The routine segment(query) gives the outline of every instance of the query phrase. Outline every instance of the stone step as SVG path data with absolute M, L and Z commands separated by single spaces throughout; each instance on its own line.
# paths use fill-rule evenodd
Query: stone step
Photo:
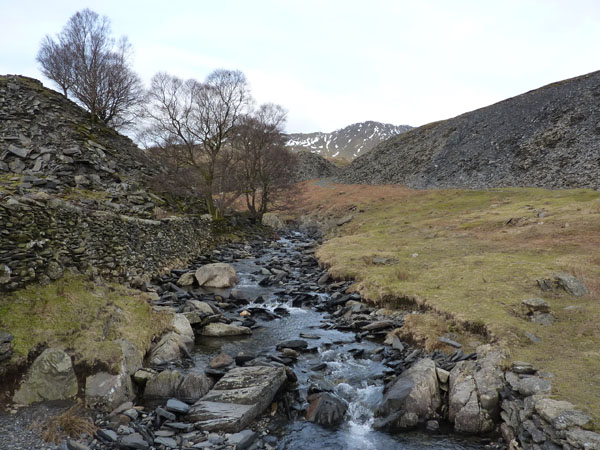
M 237 432 L 243 430 L 252 420 L 265 411 L 286 379 L 286 373 L 283 367 L 255 366 L 251 367 L 239 367 L 231 370 L 203 397 L 191 407 L 185 419 L 191 421 L 203 430 L 212 431 Z

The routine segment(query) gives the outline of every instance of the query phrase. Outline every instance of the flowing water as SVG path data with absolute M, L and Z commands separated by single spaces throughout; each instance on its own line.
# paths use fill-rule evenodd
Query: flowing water
M 442 431 L 436 433 L 414 432 L 390 434 L 373 430 L 374 411 L 383 396 L 382 375 L 394 372 L 389 367 L 369 357 L 382 344 L 369 340 L 357 341 L 355 333 L 323 327 L 329 323 L 325 313 L 310 308 L 294 307 L 288 297 L 289 286 L 261 287 L 258 283 L 262 277 L 259 270 L 268 265 L 273 257 L 284 258 L 297 254 L 301 237 L 297 235 L 295 239 L 282 239 L 276 246 L 259 257 L 233 262 L 241 281 L 235 288 L 245 293 L 252 302 L 243 309 L 264 308 L 280 317 L 270 321 L 260 315 L 256 318 L 258 327 L 254 330 L 253 335 L 239 338 L 204 338 L 197 344 L 194 354 L 195 364 L 200 367 L 206 367 L 211 358 L 220 353 L 225 353 L 234 356 L 240 353 L 255 355 L 272 354 L 276 345 L 281 341 L 299 338 L 302 332 L 314 351 L 303 353 L 292 367 L 298 378 L 300 400 L 296 406 L 299 410 L 307 406 L 305 396 L 311 385 L 325 386 L 347 401 L 349 405 L 343 424 L 336 429 L 329 429 L 301 419 L 283 422 L 271 433 L 279 436 L 278 449 L 345 449 L 368 450 L 407 449 L 485 449 L 481 440 L 462 437 Z M 295 290 L 301 289 L 303 284 L 301 270 L 293 269 L 292 283 Z M 323 294 L 308 291 L 309 294 L 327 296 Z

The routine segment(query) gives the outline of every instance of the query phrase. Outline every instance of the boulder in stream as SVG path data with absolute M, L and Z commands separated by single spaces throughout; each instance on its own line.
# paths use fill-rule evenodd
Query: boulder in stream
M 232 324 L 216 323 L 210 323 L 201 330 L 200 334 L 203 336 L 214 336 L 212 337 L 229 336 L 248 335 L 252 334 L 252 330 L 247 327 Z
M 308 399 L 310 402 L 309 406 L 306 412 L 306 419 L 312 422 L 317 423 L 326 427 L 333 427 L 337 426 L 343 421 L 348 405 L 344 400 L 331 393 L 324 392 L 311 395 Z
M 277 392 L 286 380 L 286 370 L 282 367 L 253 366 L 235 368 L 231 370 L 199 401 L 193 404 L 185 419 L 196 423 L 196 427 L 208 431 L 238 432 L 242 430 L 268 407 Z
M 438 417 L 438 410 L 441 405 L 441 398 L 435 364 L 433 360 L 427 358 L 419 361 L 395 379 L 385 393 L 382 401 L 376 411 L 377 418 L 373 426 L 379 429 L 409 429 L 427 421 Z
M 235 269 L 232 265 L 225 263 L 214 263 L 203 266 L 196 270 L 195 275 L 196 279 L 200 287 L 223 288 L 229 288 L 234 286 L 238 281 L 237 275 Z

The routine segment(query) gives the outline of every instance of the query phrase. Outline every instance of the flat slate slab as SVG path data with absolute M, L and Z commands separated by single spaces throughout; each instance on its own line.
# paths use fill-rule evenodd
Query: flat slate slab
M 286 373 L 284 367 L 253 366 L 255 367 L 241 367 L 232 369 L 203 397 L 191 407 L 185 419 L 193 422 L 203 430 L 234 433 L 243 430 L 252 420 L 265 411 L 286 379 Z

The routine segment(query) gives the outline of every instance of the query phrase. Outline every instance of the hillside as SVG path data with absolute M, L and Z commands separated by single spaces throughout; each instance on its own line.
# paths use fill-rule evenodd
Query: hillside
M 0 199 L 6 193 L 15 190 L 20 194 L 41 190 L 53 195 L 67 198 L 85 206 L 143 216 L 150 217 L 154 208 L 161 200 L 142 189 L 149 178 L 159 172 L 160 168 L 139 149 L 131 140 L 100 123 L 91 124 L 88 113 L 59 93 L 45 87 L 37 80 L 21 76 L 0 76 Z
M 306 151 L 298 151 L 297 181 L 303 181 L 312 179 L 332 177 L 339 172 L 339 168 L 330 161 L 317 154 Z
M 597 189 L 600 185 L 598 174 L 600 154 L 600 71 L 552 84 L 448 120 L 432 123 L 412 130 L 383 142 L 367 154 L 358 158 L 345 168 L 339 179 L 347 183 L 399 183 L 418 188 L 478 188 L 520 186 L 555 188 L 589 187 Z
M 411 129 L 407 124 L 398 126 L 371 121 L 367 121 L 353 124 L 341 129 L 336 130 L 330 133 L 317 132 L 313 133 L 299 133 L 289 134 L 287 145 L 294 151 L 308 150 L 313 153 L 317 153 L 324 157 L 344 159 L 349 161 L 360 155 L 367 153 L 378 144 L 383 141 Z

